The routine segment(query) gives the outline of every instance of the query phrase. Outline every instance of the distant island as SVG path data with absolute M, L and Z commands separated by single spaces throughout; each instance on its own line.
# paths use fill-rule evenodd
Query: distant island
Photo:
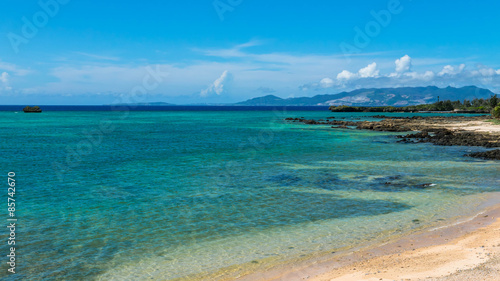
M 42 111 L 40 107 L 38 106 L 29 107 L 31 106 L 27 106 L 22 110 L 26 113 L 41 113 Z
M 468 86 L 460 88 L 451 87 L 441 88 L 432 86 L 426 87 L 379 88 L 361 89 L 348 92 L 343 92 L 336 94 L 317 95 L 312 97 L 306 97 L 290 98 L 284 99 L 273 95 L 269 95 L 252 99 L 234 104 L 244 106 L 363 106 L 367 107 L 384 106 L 402 107 L 409 106 L 434 103 L 439 100 L 461 101 L 466 100 L 472 101 L 475 99 L 487 99 L 495 94 L 488 89 L 484 89 L 474 86 Z

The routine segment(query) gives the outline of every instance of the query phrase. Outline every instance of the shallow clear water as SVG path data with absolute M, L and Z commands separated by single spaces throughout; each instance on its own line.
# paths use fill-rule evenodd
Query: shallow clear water
M 39 114 L 0 112 L 1 165 L 5 178 L 10 170 L 16 173 L 16 200 L 18 223 L 18 263 L 16 280 L 120 280 L 169 279 L 241 269 L 280 262 L 320 252 L 343 250 L 368 242 L 427 226 L 475 210 L 491 191 L 500 191 L 498 163 L 462 157 L 468 151 L 482 149 L 465 147 L 443 147 L 426 144 L 396 144 L 395 134 L 330 128 L 326 126 L 312 126 L 282 121 L 286 117 L 324 118 L 330 116 L 364 119 L 369 113 L 356 114 L 294 111 L 235 111 L 212 112 L 179 111 L 175 112 L 72 112 L 46 112 Z M 7 278 L 7 265 L 3 262 L 0 277 Z M 426 183 L 437 184 L 425 189 L 418 187 Z M 0 248 L 7 254 L 6 243 Z

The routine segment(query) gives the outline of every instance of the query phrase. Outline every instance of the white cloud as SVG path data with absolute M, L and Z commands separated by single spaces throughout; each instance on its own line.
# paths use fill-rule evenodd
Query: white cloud
M 236 46 L 236 48 L 240 49 L 245 48 L 257 46 L 262 45 L 264 42 L 260 40 L 254 39 L 251 40 L 247 42 Z
M 6 84 L 7 83 L 8 83 L 9 74 L 7 72 L 3 72 L 0 77 L 0 80 L 1 82 Z
M 399 59 L 398 58 L 395 62 L 396 66 L 395 71 L 396 69 L 396 73 L 402 73 L 410 71 L 411 67 L 411 56 L 410 58 L 407 54 Z
M 83 56 L 90 58 L 101 60 L 118 61 L 121 59 L 118 57 L 110 56 L 106 56 L 93 54 L 82 52 L 74 52 L 75 54 Z
M 472 75 L 476 76 L 491 77 L 500 74 L 492 68 L 481 66 L 479 66 L 477 70 L 471 72 L 472 74 Z
M 365 67 L 360 69 L 357 73 L 353 73 L 347 70 L 344 70 L 337 75 L 337 80 L 342 83 L 346 81 L 353 80 L 361 78 L 371 78 L 376 77 L 379 75 L 379 71 L 377 68 L 377 64 L 374 62 Z M 333 83 L 330 84 L 333 86 Z
M 321 87 L 325 88 L 329 88 L 333 86 L 334 86 L 334 81 L 330 78 L 323 78 L 320 82 Z
M 195 48 L 192 50 L 199 52 L 201 52 L 208 56 L 223 57 L 227 58 L 234 57 L 246 57 L 250 55 L 242 50 L 244 49 L 257 46 L 264 44 L 263 43 L 263 42 L 259 40 L 251 40 L 251 41 L 241 44 L 235 46 L 231 48 L 223 49 L 212 49 L 204 50 Z
M 347 81 L 353 79 L 357 77 L 357 75 L 353 73 L 346 70 L 343 70 L 342 72 L 337 75 L 337 79 Z
M 449 65 L 444 66 L 441 72 L 438 73 L 439 76 L 452 75 L 456 75 L 462 72 L 465 68 L 465 64 L 461 64 L 457 67 L 456 67 Z
M 24 76 L 30 74 L 32 71 L 28 69 L 25 69 L 21 67 L 14 64 L 1 61 L 0 62 L 0 70 L 3 70 L 8 71 L 18 76 Z
M 435 78 L 435 73 L 432 71 L 427 71 L 424 73 L 410 72 L 404 73 L 404 76 L 417 80 L 430 81 Z M 393 77 L 395 76 L 391 76 L 389 77 Z
M 453 74 L 455 70 L 453 69 L 455 68 L 450 65 L 448 65 L 444 67 L 442 71 L 437 74 L 440 76 L 442 76 L 448 74 Z
M 225 70 L 220 77 L 213 82 L 207 89 L 201 91 L 200 96 L 205 97 L 212 93 L 214 93 L 218 95 L 221 95 L 224 91 L 225 83 L 228 79 L 229 78 L 229 74 L 227 70 Z
M 423 76 L 422 78 L 425 80 L 431 80 L 435 77 L 435 73 L 432 71 L 426 71 Z
M 8 91 L 12 89 L 9 85 L 9 74 L 7 72 L 3 72 L 0 76 L 0 89 L 1 91 L 6 90 Z
M 360 69 L 358 73 L 361 78 L 373 77 L 377 77 L 379 74 L 379 70 L 377 70 L 377 65 L 374 61 L 373 63 L 368 65 L 367 67 Z

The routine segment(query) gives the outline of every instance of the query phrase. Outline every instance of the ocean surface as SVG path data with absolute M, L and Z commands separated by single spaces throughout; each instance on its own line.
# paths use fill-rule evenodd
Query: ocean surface
M 303 258 L 344 251 L 435 225 L 475 212 L 491 193 L 500 190 L 498 162 L 467 158 L 463 154 L 484 149 L 471 147 L 445 147 L 428 144 L 398 144 L 394 133 L 339 129 L 286 122 L 285 117 L 325 118 L 332 116 L 354 120 L 370 119 L 375 113 L 330 113 L 324 108 L 245 108 L 213 107 L 131 111 L 47 109 L 41 114 L 26 114 L 15 108 L 2 107 L 0 113 L 0 165 L 5 181 L 3 198 L 7 201 L 7 173 L 16 172 L 16 275 L 7 274 L 8 230 L 2 231 L 0 280 L 175 280 L 204 280 L 224 276 L 234 276 Z M 416 114 L 391 114 L 409 117 Z M 5 224 L 8 216 L 4 205 Z M 433 184 L 423 189 L 422 184 Z

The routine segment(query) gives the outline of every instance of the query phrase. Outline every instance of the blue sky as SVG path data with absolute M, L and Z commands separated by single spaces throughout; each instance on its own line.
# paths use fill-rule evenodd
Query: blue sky
M 282 97 L 311 96 L 368 87 L 424 86 L 428 85 L 449 86 L 477 85 L 498 92 L 500 88 L 500 58 L 497 54 L 500 43 L 499 19 L 500 2 L 496 1 L 418 1 L 414 0 L 292 1 L 237 0 L 177 1 L 113 1 L 43 0 L 39 2 L 7 1 L 0 12 L 0 104 L 105 104 L 117 102 L 140 102 L 161 101 L 181 104 L 196 103 L 220 103 L 241 101 L 252 97 L 272 94 Z

